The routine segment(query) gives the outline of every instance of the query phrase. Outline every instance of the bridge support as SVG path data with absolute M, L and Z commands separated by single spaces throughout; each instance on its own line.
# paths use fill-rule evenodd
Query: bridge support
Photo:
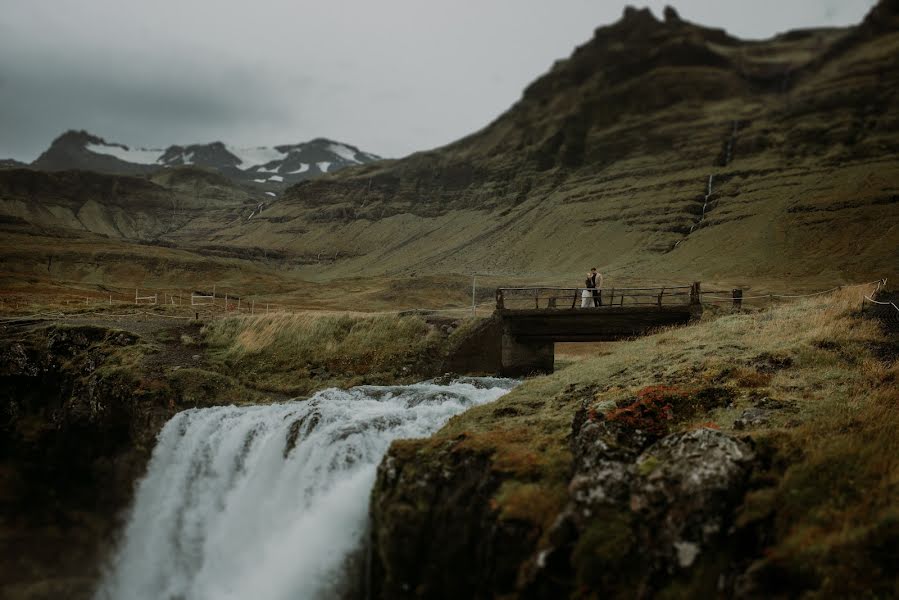
M 510 331 L 510 327 L 507 325 L 503 328 L 501 357 L 502 375 L 510 377 L 518 377 L 536 373 L 542 374 L 554 372 L 554 345 L 553 341 L 535 340 L 526 340 L 513 336 Z

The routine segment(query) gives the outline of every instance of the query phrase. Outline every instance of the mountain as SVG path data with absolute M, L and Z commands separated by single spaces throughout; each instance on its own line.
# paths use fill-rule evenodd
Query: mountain
M 27 166 L 26 163 L 21 162 L 14 159 L 0 159 L 0 169 L 9 168 L 19 168 Z
M 33 168 L 48 171 L 58 171 L 75 169 L 113 174 L 136 174 L 152 172 L 155 168 L 151 158 L 155 151 L 132 151 L 125 145 L 108 143 L 103 139 L 87 132 L 70 130 L 64 133 L 54 140 L 49 148 L 30 164 Z M 94 150 L 104 150 L 99 152 Z
M 353 146 L 318 137 L 310 142 L 270 147 L 238 148 L 218 142 L 185 146 L 171 146 L 157 159 L 157 163 L 166 166 L 193 165 L 215 169 L 236 180 L 270 185 L 295 183 L 350 166 L 359 165 L 379 160 L 378 156 L 364 152 Z
M 349 166 L 360 165 L 379 160 L 378 156 L 360 150 L 354 146 L 322 138 L 303 143 L 266 147 L 240 148 L 217 142 L 184 146 L 174 145 L 164 149 L 133 148 L 122 144 L 111 142 L 84 131 L 68 131 L 54 140 L 49 148 L 30 165 L 38 170 L 55 171 L 78 169 L 117 175 L 151 173 L 168 167 L 181 166 L 192 166 L 212 169 L 221 173 L 233 181 L 272 192 L 282 189 L 287 185 L 336 171 Z
M 63 227 L 113 236 L 118 242 L 157 240 L 200 262 L 210 255 L 259 258 L 253 265 L 232 264 L 235 286 L 264 266 L 284 281 L 387 278 L 408 281 L 411 275 L 498 273 L 510 279 L 575 284 L 584 269 L 597 265 L 610 282 L 692 281 L 745 287 L 791 289 L 899 277 L 899 6 L 884 0 L 857 27 L 796 30 L 761 41 L 746 41 L 681 19 L 671 8 L 660 21 L 648 10 L 626 9 L 620 21 L 597 29 L 592 38 L 526 88 L 519 100 L 485 128 L 446 146 L 399 159 L 379 161 L 353 147 L 326 140 L 243 152 L 220 143 L 135 151 L 82 132 L 67 132 L 32 166 L 50 168 L 68 166 L 113 171 L 129 168 L 194 209 L 171 212 L 150 190 L 114 195 L 95 193 L 78 198 L 105 216 L 83 220 L 74 204 L 62 211 L 41 208 L 43 184 L 33 178 L 11 201 L 0 185 L 0 209 L 11 216 L 5 232 L 22 226 L 29 237 L 6 240 L 17 256 L 5 265 L 41 264 L 40 227 Z M 133 205 L 143 226 L 120 225 L 123 205 Z M 329 176 L 289 183 L 313 173 L 317 163 Z M 85 273 L 100 266 L 92 260 L 68 273 Z M 202 172 L 222 175 L 215 185 L 203 181 Z M 270 201 L 277 184 L 286 188 L 276 201 Z M 330 173 L 348 162 L 357 166 Z
M 36 169 L 7 169 L 0 172 L 0 204 L 3 208 L 0 228 L 7 233 L 26 232 L 30 235 L 89 234 L 132 242 L 155 240 L 211 216 L 225 222 L 249 215 L 264 206 L 264 201 L 256 194 L 237 186 L 221 174 L 190 167 L 180 167 L 160 171 L 150 176 L 112 175 L 90 171 L 58 171 L 48 172 Z
M 569 274 L 594 265 L 618 277 L 736 280 L 795 277 L 819 281 L 857 281 L 896 271 L 899 228 L 899 41 L 897 3 L 884 0 L 858 26 L 844 29 L 810 29 L 786 33 L 764 41 L 742 41 L 721 31 L 685 22 L 670 8 L 661 22 L 648 10 L 627 9 L 619 22 L 596 30 L 594 37 L 527 87 L 519 101 L 484 129 L 444 147 L 290 186 L 265 221 L 246 223 L 222 233 L 236 245 L 266 243 L 301 256 L 328 250 L 344 260 L 328 267 L 330 274 L 495 271 Z M 300 225 L 309 232 L 301 237 L 293 233 Z

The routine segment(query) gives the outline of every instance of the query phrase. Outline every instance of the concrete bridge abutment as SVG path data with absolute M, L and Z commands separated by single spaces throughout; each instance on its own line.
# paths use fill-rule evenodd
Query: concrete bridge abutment
M 503 328 L 501 346 L 501 375 L 509 377 L 519 377 L 534 374 L 541 374 L 552 373 L 554 369 L 554 342 L 542 340 L 528 340 L 519 338 L 513 335 L 507 322 Z

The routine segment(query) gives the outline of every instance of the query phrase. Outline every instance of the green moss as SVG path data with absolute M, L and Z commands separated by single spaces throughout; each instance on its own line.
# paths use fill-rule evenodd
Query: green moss
M 628 584 L 628 574 L 632 572 L 635 566 L 632 555 L 636 550 L 636 540 L 632 526 L 631 515 L 625 511 L 608 508 L 599 511 L 593 516 L 591 525 L 580 537 L 572 553 L 572 563 L 575 573 L 576 581 L 579 587 L 602 591 L 617 596 Z
M 242 386 L 233 378 L 217 373 L 201 369 L 187 368 L 173 371 L 167 375 L 182 407 L 256 403 L 266 401 L 265 397 L 260 393 Z
M 494 505 L 499 511 L 499 519 L 504 520 L 510 520 L 530 523 L 541 530 L 548 530 L 556 516 L 568 500 L 565 486 L 556 486 L 530 482 L 525 483 L 513 480 L 504 481 L 494 498 Z
M 638 471 L 639 475 L 645 477 L 649 475 L 659 467 L 662 463 L 656 457 L 650 455 L 638 465 Z

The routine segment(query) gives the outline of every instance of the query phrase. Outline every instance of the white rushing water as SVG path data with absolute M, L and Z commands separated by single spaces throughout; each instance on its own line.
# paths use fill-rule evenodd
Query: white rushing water
M 367 525 L 368 502 L 377 466 L 392 440 L 427 436 L 464 409 L 498 399 L 515 385 L 510 379 L 463 378 L 444 386 L 428 382 L 407 386 L 365 386 L 346 390 L 326 389 L 308 400 L 271 405 L 193 409 L 176 414 L 161 431 L 144 480 L 140 484 L 123 541 L 96 596 L 97 600 L 296 600 L 332 597 L 347 555 L 361 546 Z

